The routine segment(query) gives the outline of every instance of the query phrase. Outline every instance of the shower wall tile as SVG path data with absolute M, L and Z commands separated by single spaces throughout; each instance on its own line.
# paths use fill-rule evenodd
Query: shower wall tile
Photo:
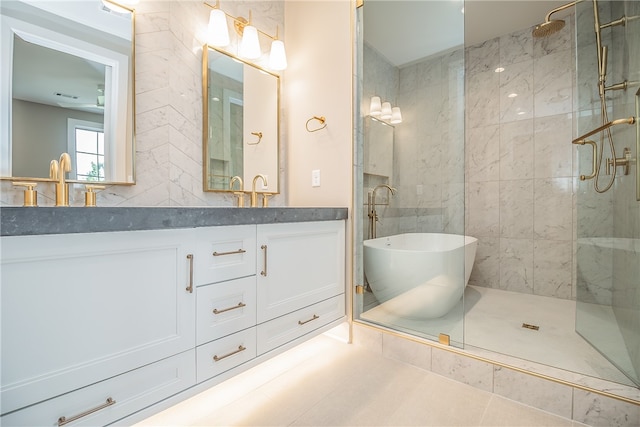
M 492 288 L 498 288 L 500 283 L 500 238 L 493 238 L 485 237 L 478 240 L 478 244 L 475 261 L 469 281 L 470 285 L 480 286 Z
M 593 426 L 622 427 L 634 427 L 640 425 L 640 406 L 624 402 L 578 389 L 574 389 L 573 406 L 573 420 Z
M 571 419 L 572 413 L 572 387 L 556 383 L 508 369 L 497 366 L 494 369 L 494 381 L 493 392 L 498 395 L 535 407 L 560 416 Z
M 492 124 L 498 124 L 500 120 L 500 109 L 499 88 L 500 82 L 499 73 L 492 71 L 487 71 L 480 73 L 466 75 L 465 99 L 466 129 L 471 129 Z
M 572 224 L 573 188 L 573 180 L 570 178 L 554 178 L 550 179 L 536 179 L 534 182 L 534 237 L 538 239 L 557 240 L 563 240 L 568 241 L 572 240 L 573 232 Z
M 573 12 L 564 18 L 565 24 L 564 28 L 550 37 L 533 37 L 533 56 L 537 59 L 556 52 L 566 50 L 571 50 L 575 41 L 574 34 L 574 17 Z M 594 32 L 592 28 L 590 32 Z
M 504 238 L 533 238 L 534 202 L 533 192 L 534 187 L 532 178 L 524 180 L 520 180 L 500 181 L 500 236 Z
M 498 37 L 470 47 L 466 48 L 465 53 L 465 72 L 470 75 L 472 75 L 489 71 L 493 72 L 500 64 L 500 40 Z
M 523 61 L 504 66 L 505 70 L 499 74 L 500 84 L 499 100 L 500 106 L 500 118 L 501 122 L 531 119 L 534 114 L 534 95 L 533 90 L 534 86 L 533 75 L 533 59 Z
M 535 116 L 540 117 L 572 112 L 573 103 L 572 99 L 573 75 L 571 71 L 573 68 L 571 50 L 567 50 L 548 54 L 534 60 L 534 78 L 535 82 L 534 95 L 534 102 Z
M 383 334 L 382 354 L 384 357 L 391 358 L 430 371 L 431 369 L 432 347 L 389 334 Z
M 478 127 L 469 129 L 467 135 L 467 143 L 465 149 L 466 170 L 469 177 L 469 181 L 495 181 L 499 179 L 499 168 L 500 164 L 499 125 L 489 125 L 491 126 Z
M 534 122 L 534 140 L 535 152 L 534 156 L 535 172 L 535 178 L 571 177 L 573 170 L 572 162 L 574 151 L 572 143 L 571 145 L 573 126 L 572 114 L 563 114 L 561 115 L 551 116 L 536 118 Z
M 526 28 L 503 36 L 499 38 L 500 50 L 500 65 L 504 67 L 508 65 L 517 63 L 533 59 L 533 36 L 530 28 Z
M 533 252 L 534 243 L 533 239 L 510 239 L 500 238 L 500 289 L 524 293 L 533 293 L 533 265 L 534 261 Z
M 572 299 L 572 269 L 573 245 L 571 241 L 556 241 L 537 239 L 534 244 L 534 294 L 559 298 Z
M 432 350 L 432 366 L 431 370 L 435 373 L 489 392 L 493 390 L 493 365 L 488 363 L 473 359 L 454 353 L 434 347 Z
M 467 185 L 467 200 L 465 205 L 467 206 L 466 219 L 467 234 L 477 237 L 499 237 L 499 181 L 488 181 L 486 182 L 469 182 Z
M 533 120 L 529 120 L 517 121 L 504 123 L 500 125 L 500 180 L 506 180 L 525 179 L 534 177 L 534 141 Z

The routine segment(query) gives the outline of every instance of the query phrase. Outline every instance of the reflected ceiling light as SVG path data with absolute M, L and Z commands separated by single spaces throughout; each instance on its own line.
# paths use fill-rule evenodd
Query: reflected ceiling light
M 391 119 L 392 115 L 392 111 L 391 104 L 388 102 L 383 102 L 382 105 L 380 118 L 384 120 L 388 120 Z
M 402 123 L 402 117 L 401 112 L 399 107 L 393 107 L 392 109 L 392 113 L 390 121 L 391 124 L 397 124 Z
M 251 11 L 249 11 L 249 21 L 242 17 L 235 17 L 223 11 L 220 7 L 219 0 L 217 0 L 215 5 L 211 5 L 206 2 L 204 4 L 213 9 L 210 14 L 208 30 L 208 44 L 213 46 L 224 47 L 230 44 L 227 22 L 227 17 L 232 18 L 235 30 L 241 38 L 238 50 L 238 56 L 242 58 L 254 60 L 260 58 L 262 55 L 259 38 L 259 33 L 272 40 L 268 63 L 269 68 L 276 71 L 281 71 L 287 68 L 287 62 L 286 53 L 283 41 L 279 40 L 278 35 L 278 29 L 276 29 L 276 37 L 272 36 L 256 28 L 251 22 Z
M 509 95 L 508 93 L 508 98 L 514 98 L 518 96 L 518 94 L 516 93 L 510 93 Z
M 370 105 L 370 110 L 369 114 L 372 116 L 380 116 L 382 107 L 381 104 L 381 98 L 378 96 L 374 96 L 371 98 Z
M 494 70 L 497 73 L 501 73 L 501 72 L 505 71 L 505 68 L 503 67 L 499 67 Z

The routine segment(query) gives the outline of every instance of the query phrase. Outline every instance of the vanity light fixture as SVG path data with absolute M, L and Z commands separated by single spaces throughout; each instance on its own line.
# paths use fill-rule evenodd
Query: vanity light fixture
M 381 98 L 378 96 L 374 96 L 371 98 L 370 105 L 370 110 L 369 114 L 375 117 L 380 116 L 382 107 L 381 106 Z
M 391 124 L 397 124 L 402 123 L 402 117 L 401 112 L 399 107 L 393 107 L 392 110 L 392 115 L 390 121 Z
M 380 118 L 384 120 L 388 120 L 392 118 L 392 113 L 391 104 L 388 102 L 383 102 L 382 105 L 381 113 Z
M 249 13 L 249 20 L 242 17 L 236 17 L 225 12 L 220 7 L 219 0 L 217 0 L 215 5 L 211 5 L 206 2 L 204 4 L 212 8 L 209 19 L 208 30 L 208 44 L 219 47 L 224 47 L 230 44 L 227 22 L 227 17 L 232 19 L 236 31 L 241 37 L 238 52 L 238 56 L 242 58 L 255 60 L 261 57 L 262 53 L 259 40 L 259 33 L 272 40 L 268 63 L 268 67 L 273 70 L 280 71 L 286 69 L 287 65 L 286 54 L 284 44 L 278 37 L 278 29 L 276 29 L 276 35 L 272 36 L 253 26 L 251 22 L 251 10 Z

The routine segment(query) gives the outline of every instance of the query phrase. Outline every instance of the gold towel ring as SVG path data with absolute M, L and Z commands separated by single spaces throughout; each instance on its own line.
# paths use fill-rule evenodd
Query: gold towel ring
M 313 117 L 306 121 L 306 128 L 308 132 L 315 132 L 325 128 L 327 126 L 325 117 L 323 116 L 317 117 L 319 116 L 313 116 Z M 319 121 L 322 126 L 318 128 L 314 129 L 309 129 L 309 122 L 313 120 L 315 120 Z
M 249 142 L 246 144 L 251 145 L 256 145 L 260 143 L 263 136 L 263 133 L 261 132 L 251 132 L 251 134 L 258 137 L 258 138 L 257 142 L 251 143 Z

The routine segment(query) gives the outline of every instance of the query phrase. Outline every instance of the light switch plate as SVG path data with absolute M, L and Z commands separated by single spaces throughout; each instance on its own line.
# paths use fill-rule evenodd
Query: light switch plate
M 320 187 L 320 170 L 312 170 L 311 179 L 311 186 L 314 187 Z

